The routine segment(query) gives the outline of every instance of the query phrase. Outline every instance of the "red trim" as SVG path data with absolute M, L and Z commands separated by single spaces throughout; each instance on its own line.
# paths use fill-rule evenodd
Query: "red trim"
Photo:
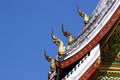
M 101 59 L 99 55 L 99 57 L 97 59 L 89 68 L 82 76 L 82 77 L 79 78 L 79 80 L 86 80 L 90 79 L 90 78 L 95 71 L 99 69 L 97 68 L 99 68 Z M 95 75 L 94 77 L 96 77 Z M 96 79 L 95 78 L 95 80 L 96 80 Z
M 106 24 L 96 36 L 92 39 L 90 43 L 87 44 L 84 48 L 74 55 L 66 60 L 65 60 L 62 62 L 56 61 L 56 63 L 57 67 L 64 68 L 65 68 L 72 64 L 88 53 L 89 51 L 95 47 L 106 34 L 108 31 L 109 33 L 109 31 L 113 26 L 118 19 L 120 19 L 120 6 L 119 6 L 110 19 Z

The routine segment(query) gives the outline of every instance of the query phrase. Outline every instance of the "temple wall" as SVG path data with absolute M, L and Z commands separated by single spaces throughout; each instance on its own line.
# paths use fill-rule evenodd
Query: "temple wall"
M 108 79 L 110 80 L 114 78 L 115 80 L 115 78 L 117 79 L 119 78 L 120 80 L 120 19 L 114 26 L 112 30 L 105 36 L 101 43 L 101 62 L 100 69 L 98 75 L 98 77 L 99 75 L 98 80 L 104 79 Z

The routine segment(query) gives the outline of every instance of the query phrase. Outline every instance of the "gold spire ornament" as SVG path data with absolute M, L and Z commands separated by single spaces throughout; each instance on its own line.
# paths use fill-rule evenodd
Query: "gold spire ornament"
M 64 55 L 65 53 L 65 47 L 63 41 L 58 38 L 54 35 L 54 32 L 52 28 L 52 35 L 51 36 L 54 43 L 58 46 L 59 46 L 58 51 L 59 56 L 60 55 Z
M 67 31 L 64 30 L 64 27 L 62 23 L 62 31 L 65 37 L 69 38 L 68 43 L 68 45 L 72 44 L 74 42 L 74 38 L 73 38 L 72 34 Z
M 55 60 L 51 57 L 46 54 L 46 51 L 44 51 L 44 55 L 47 61 L 50 62 L 50 67 L 51 71 L 55 70 L 56 68 Z
M 78 7 L 77 5 L 77 10 L 79 15 L 84 18 L 84 22 L 86 25 L 89 21 L 89 16 L 85 13 L 81 11 Z

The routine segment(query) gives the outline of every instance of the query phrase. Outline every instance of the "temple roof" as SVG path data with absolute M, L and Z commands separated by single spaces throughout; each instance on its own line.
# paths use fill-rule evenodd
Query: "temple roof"
M 83 32 L 78 35 L 74 43 L 69 46 L 68 45 L 68 50 L 66 52 L 67 55 L 66 56 L 58 57 L 56 59 L 57 61 L 61 61 L 65 62 L 66 61 L 75 55 L 77 55 L 78 52 L 81 51 L 80 55 L 81 53 L 81 55 L 84 54 L 85 56 L 85 53 L 83 53 L 87 50 L 81 50 L 85 48 L 85 46 L 88 46 L 89 43 L 93 40 L 104 27 L 105 24 L 106 26 L 106 24 L 110 19 L 111 17 L 115 12 L 119 6 L 120 2 L 119 0 L 107 0 L 109 1 L 104 0 L 100 0 L 100 1 L 93 13 L 88 24 L 83 27 Z M 108 27 L 106 31 L 106 32 L 103 33 L 105 34 L 100 34 L 104 36 L 109 30 L 112 26 L 110 27 Z M 93 46 L 93 47 L 97 44 L 100 40 L 96 42 L 97 43 L 93 45 L 89 45 L 90 46 Z M 92 47 L 91 48 L 90 50 L 89 48 L 89 52 L 92 48 Z M 74 61 L 76 61 L 75 59 Z M 102 40 L 102 37 L 101 38 Z M 64 66 L 64 63 L 63 64 Z
M 76 80 L 85 78 L 87 76 L 80 77 L 84 74 L 88 75 L 90 77 L 91 74 L 99 67 L 100 63 L 100 42 L 107 33 L 112 29 L 114 25 L 120 18 L 120 0 L 100 0 L 99 3 L 96 8 L 93 12 L 89 20 L 89 23 L 85 24 L 83 28 L 81 33 L 78 34 L 78 35 L 72 44 L 68 45 L 65 52 L 62 54 L 66 54 L 64 55 L 57 55 L 56 60 L 56 64 L 57 70 L 56 68 L 57 77 L 55 73 L 54 77 L 55 76 L 58 78 L 55 80 L 60 80 L 58 79 L 65 80 Z M 61 77 L 58 77 L 63 73 L 60 71 L 63 71 L 70 66 L 71 70 L 68 70 L 66 74 Z M 93 71 L 90 70 L 92 69 Z

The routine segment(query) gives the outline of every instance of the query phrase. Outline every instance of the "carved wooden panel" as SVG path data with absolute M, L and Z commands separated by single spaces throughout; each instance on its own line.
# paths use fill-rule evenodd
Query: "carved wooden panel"
M 101 46 L 101 63 L 100 70 L 98 75 L 98 79 L 100 80 L 105 78 L 106 79 L 120 79 L 119 77 L 120 75 L 120 19 L 117 24 L 116 22 L 116 25 L 114 26 L 115 28 L 111 35 L 110 35 L 109 39 L 105 44 L 102 48 Z

